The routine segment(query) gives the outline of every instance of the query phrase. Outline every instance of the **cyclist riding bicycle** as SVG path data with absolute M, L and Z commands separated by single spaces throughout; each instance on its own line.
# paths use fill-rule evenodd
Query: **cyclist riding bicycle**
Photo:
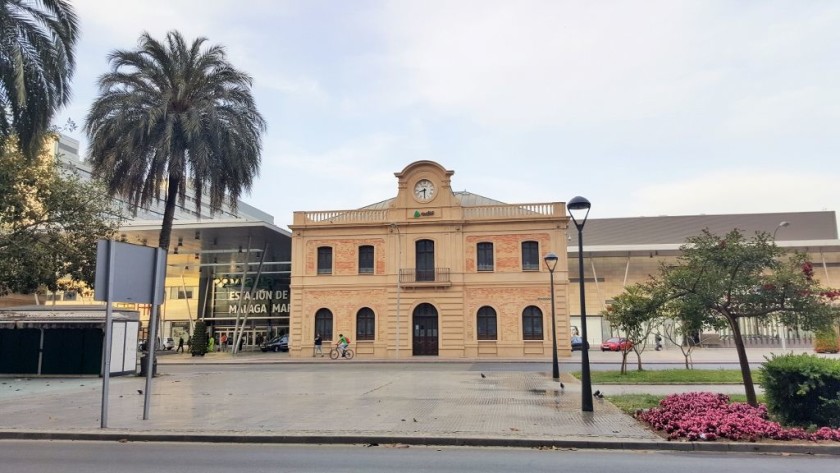
M 345 352 L 349 344 L 349 340 L 342 334 L 339 334 L 339 339 L 336 346 L 340 350 L 342 358 L 343 357 L 345 356 Z

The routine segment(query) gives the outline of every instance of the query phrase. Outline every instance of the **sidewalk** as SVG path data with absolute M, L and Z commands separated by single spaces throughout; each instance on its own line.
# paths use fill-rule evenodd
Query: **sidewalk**
M 172 353 L 160 357 L 159 376 L 154 379 L 149 420 L 142 420 L 144 377 L 111 378 L 108 429 L 100 429 L 101 378 L 2 378 L 0 386 L 0 438 L 48 438 L 114 440 L 291 443 L 396 443 L 438 445 L 471 445 L 574 448 L 610 448 L 667 450 L 746 451 L 840 454 L 840 445 L 778 443 L 667 442 L 604 400 L 595 400 L 594 413 L 580 412 L 581 385 L 568 374 L 561 375 L 565 389 L 551 379 L 549 361 L 542 371 L 497 369 L 481 372 L 480 360 L 459 360 L 453 363 L 436 360 L 410 363 L 410 369 L 388 362 L 340 361 L 292 360 L 284 353 L 246 353 L 234 357 L 229 354 L 211 354 L 202 358 Z M 592 352 L 593 363 L 620 359 L 620 354 Z M 730 353 L 718 352 L 701 355 L 715 362 L 733 358 Z M 673 353 L 650 352 L 665 362 L 676 359 Z M 689 386 L 689 391 L 721 391 L 715 386 Z M 620 392 L 620 386 L 606 386 L 607 394 Z M 679 387 L 667 386 L 670 393 Z M 755 362 L 762 359 L 756 351 Z M 243 367 L 224 366 L 234 363 Z
M 336 363 L 327 357 L 290 358 L 288 353 L 245 351 L 235 355 L 229 352 L 220 352 L 208 353 L 202 357 L 192 357 L 189 353 L 159 352 L 157 357 L 159 365 L 168 364 L 188 365 L 215 364 L 237 364 L 312 363 Z M 463 363 L 529 363 L 543 361 L 549 364 L 551 360 L 517 359 L 498 359 L 494 358 L 480 359 L 467 358 L 459 359 L 441 359 L 433 357 L 413 357 L 404 354 L 401 359 L 369 360 L 358 357 L 352 363 L 401 363 L 440 364 Z M 734 348 L 695 348 L 690 357 L 697 364 L 707 363 L 711 364 L 738 365 L 737 353 Z M 678 347 L 671 347 L 661 351 L 645 350 L 642 355 L 643 366 L 665 364 L 673 364 L 675 368 L 684 368 L 685 359 Z M 747 348 L 747 357 L 751 364 L 759 364 L 774 355 L 780 355 L 788 353 L 801 354 L 815 354 L 811 348 L 803 347 L 796 347 L 783 350 L 779 347 Z M 589 351 L 590 365 L 621 363 L 621 352 L 602 352 L 596 348 Z M 572 352 L 572 357 L 560 358 L 560 364 L 580 363 L 581 352 Z M 635 370 L 637 359 L 634 351 L 628 354 L 628 365 Z M 816 354 L 820 356 L 840 360 L 840 354 Z

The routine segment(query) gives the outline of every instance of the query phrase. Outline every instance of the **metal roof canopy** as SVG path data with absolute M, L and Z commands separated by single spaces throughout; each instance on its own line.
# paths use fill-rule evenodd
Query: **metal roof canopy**
M 836 246 L 838 237 L 835 211 L 821 211 L 819 212 L 795 212 L 748 214 L 703 215 L 589 219 L 584 230 L 584 251 L 591 247 L 636 246 L 652 247 L 651 249 L 666 249 L 671 245 L 683 245 L 688 237 L 698 235 L 702 230 L 707 228 L 714 234 L 723 235 L 737 228 L 743 231 L 749 237 L 760 231 L 773 234 L 781 222 L 788 222 L 789 225 L 779 229 L 776 235 L 780 247 L 786 242 L 821 241 L 833 241 Z M 569 251 L 577 247 L 577 232 L 569 232 Z
M 215 264 L 237 264 L 243 261 L 250 241 L 250 253 L 261 253 L 264 247 L 268 248 L 266 257 L 266 261 L 291 261 L 291 233 L 276 226 L 262 221 L 241 221 L 237 220 L 225 221 L 216 220 L 209 222 L 173 222 L 170 245 L 167 262 L 170 267 L 189 267 L 194 265 L 196 270 L 211 254 Z M 132 222 L 121 227 L 119 232 L 120 236 L 125 235 L 126 242 L 143 244 L 154 247 L 159 242 L 160 222 Z M 195 261 L 195 255 L 199 255 L 199 260 Z
M 92 324 L 104 326 L 106 317 L 106 309 L 105 305 L 79 306 L 61 306 L 40 305 L 36 306 L 24 306 L 0 309 L 0 328 L 7 328 L 11 326 L 18 328 L 33 328 L 49 325 L 53 328 L 71 328 L 81 326 L 88 326 Z M 114 309 L 113 316 L 114 321 L 139 321 L 139 312 L 131 310 Z

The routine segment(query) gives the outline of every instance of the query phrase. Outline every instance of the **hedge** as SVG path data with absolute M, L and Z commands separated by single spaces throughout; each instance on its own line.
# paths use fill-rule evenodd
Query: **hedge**
M 807 354 L 786 354 L 768 359 L 760 369 L 761 374 L 760 383 L 764 390 L 768 412 L 782 424 L 806 427 L 840 427 L 840 360 L 834 360 Z

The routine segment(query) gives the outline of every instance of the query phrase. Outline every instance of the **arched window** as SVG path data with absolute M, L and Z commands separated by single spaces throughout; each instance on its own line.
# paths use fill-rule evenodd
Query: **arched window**
M 543 323 L 541 310 L 535 306 L 527 306 L 523 312 L 523 340 L 543 340 Z
M 497 315 L 495 310 L 491 307 L 487 306 L 483 306 L 478 310 L 477 317 L 477 340 L 497 340 Z
M 320 333 L 322 340 L 329 341 L 333 340 L 333 314 L 329 309 L 321 308 L 315 313 L 315 333 Z
M 357 313 L 356 336 L 356 340 L 375 340 L 375 315 L 372 309 L 366 307 L 361 309 Z

